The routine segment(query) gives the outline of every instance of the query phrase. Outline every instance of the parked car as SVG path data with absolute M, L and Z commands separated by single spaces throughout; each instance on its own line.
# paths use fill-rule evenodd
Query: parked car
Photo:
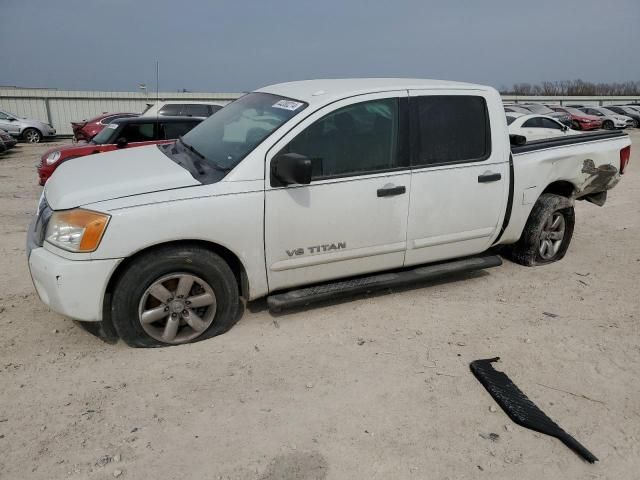
M 149 106 L 142 114 L 142 116 L 189 116 L 203 118 L 207 118 L 224 106 L 215 103 L 196 101 L 161 101 Z
M 632 118 L 634 121 L 633 128 L 637 128 L 640 124 L 640 112 L 635 109 L 631 107 L 625 106 L 612 106 L 610 105 L 605 108 L 611 111 L 620 115 L 626 116 Z
M 17 143 L 17 142 L 16 138 L 11 136 L 8 132 L 2 129 L 0 129 L 0 140 L 2 140 L 6 150 L 8 150 L 14 147 Z
M 510 135 L 520 135 L 525 137 L 527 141 L 549 138 L 561 137 L 580 134 L 581 132 L 572 129 L 552 118 L 548 116 L 532 114 L 527 115 L 516 113 L 507 113 L 508 130 Z
M 45 138 L 50 139 L 55 137 L 56 131 L 51 125 L 40 121 L 24 118 L 20 118 L 13 114 L 6 111 L 0 110 L 0 128 L 7 131 L 11 135 L 28 143 L 39 143 Z
M 602 121 L 599 116 L 589 115 L 577 108 L 557 105 L 550 105 L 549 108 L 557 112 L 562 112 L 570 115 L 571 119 L 572 127 L 575 130 L 592 130 L 602 128 Z
M 110 151 L 156 144 L 170 143 L 188 132 L 199 123 L 200 119 L 185 117 L 164 117 L 160 119 L 145 117 L 125 117 L 113 121 L 87 143 L 63 146 L 50 149 L 43 154 L 37 168 L 40 185 L 43 185 L 61 164 L 71 159 Z
M 71 124 L 74 136 L 74 141 L 88 141 L 113 121 L 122 118 L 138 117 L 138 114 L 132 113 L 104 113 L 89 120 L 84 120 L 80 122 L 71 122 Z
M 634 120 L 626 115 L 621 115 L 604 107 L 591 106 L 589 107 L 584 107 L 579 109 L 590 115 L 599 116 L 602 120 L 602 128 L 610 130 L 616 128 L 622 129 L 634 126 Z
M 504 107 L 505 112 L 516 113 L 525 114 L 529 114 L 532 112 L 531 111 L 518 105 L 506 104 Z
M 4 143 L 4 142 L 1 137 L 0 140 L 0 155 L 4 154 L 7 150 L 7 148 Z
M 241 302 L 267 296 L 267 305 L 274 311 L 338 297 L 502 264 L 500 258 L 486 250 L 495 245 L 505 245 L 503 253 L 524 266 L 544 265 L 562 259 L 567 251 L 574 227 L 574 201 L 581 198 L 603 205 L 607 190 L 616 186 L 629 161 L 630 139 L 624 132 L 586 133 L 563 139 L 544 140 L 510 148 L 500 94 L 494 88 L 455 82 L 391 79 L 349 79 L 293 82 L 262 88 L 231 103 L 173 144 L 110 152 L 63 164 L 46 185 L 28 234 L 26 257 L 38 296 L 55 312 L 96 325 L 136 347 L 187 343 L 225 333 L 239 319 Z
M 571 117 L 569 114 L 562 112 L 557 112 L 544 105 L 536 103 L 528 103 L 526 104 L 517 104 L 520 106 L 528 110 L 529 112 L 540 115 L 545 115 L 554 118 L 563 124 L 571 127 L 572 123 Z

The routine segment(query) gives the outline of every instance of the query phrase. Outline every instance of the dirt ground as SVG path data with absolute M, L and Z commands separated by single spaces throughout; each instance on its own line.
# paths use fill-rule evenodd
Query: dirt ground
M 574 240 L 564 261 L 540 268 L 525 268 L 506 261 L 502 267 L 407 290 L 368 296 L 278 316 L 270 315 L 263 302 L 254 302 L 236 327 L 223 336 L 188 346 L 146 350 L 106 344 L 41 304 L 29 279 L 24 247 L 26 230 L 40 194 L 34 166 L 46 146 L 21 145 L 0 161 L 0 479 L 18 479 L 300 479 L 626 479 L 639 478 L 640 451 L 640 149 L 633 149 L 630 169 L 603 208 L 579 202 Z M 557 440 L 514 425 L 469 371 L 469 361 L 497 356 L 502 358 L 499 366 L 543 410 L 596 455 L 601 462 L 588 465 Z M 640 144 L 640 131 L 634 131 L 633 141 Z

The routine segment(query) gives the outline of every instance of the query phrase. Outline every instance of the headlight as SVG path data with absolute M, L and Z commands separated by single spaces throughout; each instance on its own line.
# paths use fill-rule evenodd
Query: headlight
M 92 252 L 97 248 L 101 240 L 110 218 L 109 215 L 82 209 L 71 210 L 54 212 L 48 224 L 45 236 L 46 241 L 56 246 L 69 251 L 78 252 Z
M 48 165 L 52 165 L 58 161 L 61 155 L 60 151 L 55 151 L 53 152 L 52 152 L 46 157 L 45 162 Z

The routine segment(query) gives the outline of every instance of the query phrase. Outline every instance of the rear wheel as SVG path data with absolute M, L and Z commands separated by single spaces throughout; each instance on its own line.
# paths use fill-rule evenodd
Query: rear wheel
M 614 124 L 613 121 L 609 120 L 605 120 L 602 125 L 604 129 L 608 130 L 612 130 L 614 128 Z
M 138 258 L 126 268 L 115 285 L 111 307 L 111 318 L 118 334 L 129 346 L 144 347 L 184 344 L 209 338 L 226 332 L 234 325 L 237 319 L 239 300 L 238 286 L 234 275 L 227 263 L 215 253 L 200 247 L 168 247 L 153 251 Z
M 42 135 L 41 132 L 34 128 L 26 128 L 23 133 L 22 136 L 26 143 L 40 143 L 42 139 Z
M 515 262 L 527 266 L 543 265 L 557 261 L 564 257 L 571 241 L 575 223 L 575 213 L 571 201 L 565 197 L 553 194 L 542 194 L 533 208 L 520 239 L 517 243 L 509 246 L 505 249 L 505 255 Z

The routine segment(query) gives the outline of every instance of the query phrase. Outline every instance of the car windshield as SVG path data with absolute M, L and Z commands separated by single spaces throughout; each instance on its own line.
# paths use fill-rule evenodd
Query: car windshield
M 600 107 L 598 110 L 602 113 L 606 115 L 620 115 L 615 112 L 603 107 Z
M 529 104 L 525 106 L 530 110 L 535 113 L 543 114 L 554 113 L 554 111 L 547 107 L 543 105 L 539 105 Z
M 97 134 L 91 139 L 91 143 L 100 144 L 114 143 L 110 141 L 114 132 L 114 130 L 118 128 L 119 124 L 117 120 L 115 120 L 104 128 Z
M 211 163 L 217 168 L 228 170 L 233 168 L 273 132 L 294 116 L 307 107 L 306 103 L 271 94 L 254 92 L 244 96 L 224 107 L 185 135 L 182 139 L 183 143 L 203 157 L 203 161 Z
M 562 107 L 563 110 L 568 113 L 572 115 L 579 116 L 583 116 L 584 114 L 584 112 L 572 107 Z

